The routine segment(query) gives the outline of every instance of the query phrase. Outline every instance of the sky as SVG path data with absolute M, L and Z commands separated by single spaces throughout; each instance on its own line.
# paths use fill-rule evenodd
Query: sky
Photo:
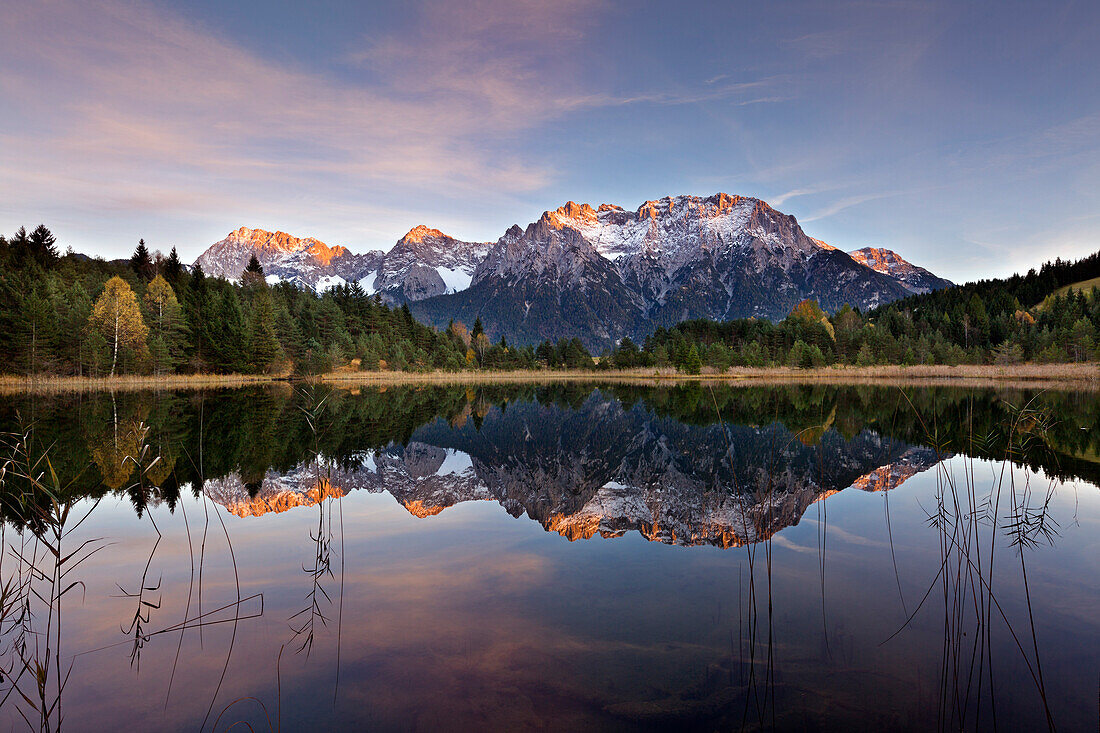
M 1009 274 L 1057 257 L 1075 259 L 1100 249 L 1100 2 L 617 2 L 613 0 L 407 0 L 402 2 L 242 0 L 174 3 L 152 0 L 0 0 L 0 233 L 46 223 L 64 247 L 109 258 L 128 256 L 140 238 L 163 252 L 175 246 L 187 262 L 239 226 L 285 231 L 362 251 L 389 248 L 410 228 L 423 223 L 465 240 L 494 241 L 512 224 L 525 225 L 564 202 L 615 203 L 631 209 L 664 195 L 730 193 L 757 197 L 796 217 L 807 233 L 845 250 L 881 245 L 954 281 Z

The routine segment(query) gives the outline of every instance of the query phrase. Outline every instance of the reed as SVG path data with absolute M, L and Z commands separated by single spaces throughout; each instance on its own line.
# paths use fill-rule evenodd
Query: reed
M 124 375 L 112 377 L 38 376 L 25 377 L 6 375 L 0 376 L 0 394 L 31 393 L 69 393 L 152 390 L 198 390 L 216 388 L 233 388 L 280 381 L 285 378 L 276 376 L 232 374 L 226 375 L 204 374 L 179 374 L 162 376 Z
M 737 367 L 721 372 L 705 367 L 699 375 L 681 373 L 672 368 L 639 368 L 614 370 L 426 371 L 361 371 L 343 370 L 298 379 L 286 374 L 260 375 L 232 374 L 185 374 L 161 376 L 134 375 L 110 377 L 0 376 L 0 394 L 157 390 L 198 390 L 241 387 L 295 381 L 328 383 L 338 385 L 551 383 L 574 382 L 656 385 L 688 381 L 727 382 L 865 384 L 895 386 L 1007 387 L 1014 388 L 1040 387 L 1053 389 L 1100 390 L 1100 363 L 996 365 L 889 365 L 864 367 L 839 365 L 810 369 L 782 367 Z

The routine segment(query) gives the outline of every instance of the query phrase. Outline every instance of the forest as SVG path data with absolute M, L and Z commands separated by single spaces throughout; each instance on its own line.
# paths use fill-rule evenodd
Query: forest
M 685 321 L 670 329 L 659 328 L 639 345 L 625 338 L 609 356 L 614 368 L 669 365 L 694 374 L 706 367 L 722 372 L 732 366 L 809 368 L 837 364 L 868 366 L 878 365 L 1068 363 L 1100 360 L 1097 337 L 1100 326 L 1100 299 L 1096 288 L 1059 290 L 1100 276 L 1100 252 L 1075 262 L 1054 261 L 1011 278 L 984 280 L 904 298 L 863 313 L 846 306 L 830 316 L 813 301 L 803 301 L 780 323 L 759 319 L 742 319 L 720 323 L 706 320 Z
M 174 247 L 167 256 L 150 252 L 142 240 L 128 261 L 105 261 L 70 252 L 60 255 L 54 234 L 41 225 L 29 233 L 23 228 L 9 238 L 0 237 L 0 356 L 8 373 L 94 376 L 125 374 L 215 373 L 322 373 L 351 365 L 363 369 L 456 370 L 470 368 L 517 369 L 537 366 L 533 348 L 513 348 L 503 341 L 492 343 L 476 322 L 471 330 L 459 323 L 441 332 L 415 321 L 406 305 L 392 308 L 356 285 L 336 287 L 319 295 L 289 283 L 268 284 L 255 256 L 237 282 L 206 276 L 200 267 L 184 267 Z
M 672 328 L 658 328 L 638 343 L 628 337 L 595 358 L 578 339 L 514 345 L 485 332 L 478 319 L 471 327 L 455 321 L 441 331 L 415 321 L 407 305 L 392 306 L 353 283 L 317 293 L 283 281 L 270 286 L 255 256 L 236 282 L 207 276 L 200 267 L 185 267 L 174 248 L 166 255 L 152 251 L 140 240 L 130 260 L 107 261 L 68 251 L 62 254 L 52 231 L 41 225 L 0 239 L 0 372 L 28 375 L 98 376 L 187 373 L 320 374 L 339 369 L 435 371 L 467 370 L 675 368 L 683 372 L 722 371 L 734 366 L 810 368 L 831 365 L 1077 363 L 1099 359 L 1100 299 L 1096 290 L 1062 288 L 1100 276 L 1100 253 L 1072 263 L 1056 260 L 1024 275 L 980 281 L 899 300 L 864 313 L 847 306 L 828 315 L 814 301 L 803 301 L 784 320 L 685 321 Z

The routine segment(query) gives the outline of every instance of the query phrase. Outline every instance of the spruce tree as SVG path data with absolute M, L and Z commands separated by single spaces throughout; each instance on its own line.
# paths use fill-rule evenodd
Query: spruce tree
M 153 359 L 154 373 L 163 374 L 172 371 L 182 359 L 187 329 L 183 310 L 170 284 L 162 275 L 157 275 L 147 287 L 143 300 L 146 311 L 146 320 L 153 334 L 158 340 L 157 349 L 150 340 L 150 355 Z
M 252 371 L 263 373 L 275 361 L 280 351 L 279 343 L 276 337 L 275 322 L 270 292 L 263 290 L 254 298 L 249 327 L 249 365 Z
M 147 247 L 143 239 L 139 239 L 139 243 L 129 261 L 130 268 L 141 278 L 147 281 L 152 279 L 155 272 L 155 267 Z
M 248 290 L 252 290 L 266 285 L 263 269 L 255 254 L 252 254 L 249 262 L 242 274 L 242 286 Z
M 59 259 L 56 244 L 56 239 L 50 230 L 40 223 L 29 236 L 29 243 L 31 255 L 35 262 L 45 269 L 52 267 Z
M 173 246 L 169 254 L 164 263 L 164 276 L 169 282 L 174 285 L 178 282 L 183 271 L 183 266 L 179 258 L 176 248 Z
M 84 330 L 92 310 L 92 300 L 81 283 L 78 281 L 73 283 L 63 299 L 63 308 L 59 309 L 59 329 L 62 335 L 58 345 L 59 356 L 66 362 L 70 371 L 82 374 L 85 361 L 84 347 L 86 342 Z
M 693 341 L 687 350 L 683 362 L 683 369 L 686 373 L 693 374 L 697 374 L 701 371 L 702 361 L 696 345 Z
M 264 273 L 263 268 L 255 254 L 253 253 L 250 258 L 248 265 L 246 267 L 245 272 L 255 273 L 263 277 Z
M 48 364 L 52 361 L 55 342 L 58 334 L 56 313 L 48 298 L 44 297 L 37 286 L 21 300 L 19 324 L 21 333 L 22 361 L 24 371 L 28 374 L 37 374 L 45 372 Z
M 220 294 L 214 291 L 211 300 L 213 305 L 209 319 L 211 326 L 208 332 L 208 346 L 212 352 L 214 365 L 221 372 L 236 372 L 243 371 L 246 364 L 245 341 L 245 329 L 240 303 L 234 287 L 226 287 Z

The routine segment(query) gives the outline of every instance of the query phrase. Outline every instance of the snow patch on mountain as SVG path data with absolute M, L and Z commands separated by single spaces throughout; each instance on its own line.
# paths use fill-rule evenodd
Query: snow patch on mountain
M 447 289 L 446 293 L 454 293 L 464 290 L 470 286 L 473 272 L 457 268 L 449 268 L 441 266 L 436 268 Z
M 208 274 L 237 280 L 253 253 L 259 259 L 269 283 L 284 281 L 319 291 L 351 283 L 391 304 L 424 303 L 416 315 L 442 327 L 452 318 L 468 322 L 480 316 L 491 333 L 525 341 L 578 336 L 597 349 L 627 335 L 642 337 L 658 326 L 670 326 L 687 318 L 783 317 L 796 302 L 814 298 L 829 312 L 847 303 L 866 310 L 912 293 L 950 286 L 949 282 L 907 262 L 888 250 L 867 248 L 847 254 L 804 233 L 796 220 L 756 198 L 721 193 L 706 197 L 679 195 L 646 201 L 632 211 L 613 204 L 590 205 L 571 201 L 545 213 L 525 229 L 512 225 L 496 242 L 468 242 L 420 224 L 409 231 L 387 252 L 375 251 L 360 254 L 313 239 L 242 227 L 206 250 L 197 261 Z

